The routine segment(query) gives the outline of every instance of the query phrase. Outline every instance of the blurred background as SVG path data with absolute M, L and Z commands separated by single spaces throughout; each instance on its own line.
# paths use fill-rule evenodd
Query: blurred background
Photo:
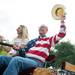
M 26 25 L 28 29 L 29 33 L 29 37 L 30 39 L 34 38 L 38 36 L 38 27 L 42 24 L 46 24 L 48 26 L 49 30 L 47 34 L 49 36 L 51 36 L 59 32 L 60 22 L 59 20 L 56 20 L 52 17 L 51 12 L 53 6 L 57 4 L 62 4 L 64 5 L 66 9 L 65 8 L 67 15 L 66 14 L 66 19 L 65 23 L 66 21 L 67 30 L 67 34 L 66 36 L 62 41 L 64 40 L 65 41 L 69 40 L 70 41 L 74 44 L 75 44 L 75 38 L 74 40 L 75 34 L 74 35 L 75 29 L 75 24 L 74 26 L 75 20 L 74 22 L 75 18 L 75 8 L 74 10 L 75 5 L 75 1 L 73 0 L 0 0 L 0 34 L 2 35 L 9 40 L 12 40 L 16 35 L 16 28 L 21 24 Z

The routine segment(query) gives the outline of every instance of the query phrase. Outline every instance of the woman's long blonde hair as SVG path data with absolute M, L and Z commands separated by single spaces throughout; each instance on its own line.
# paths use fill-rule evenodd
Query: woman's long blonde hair
M 21 35 L 22 40 L 27 39 L 28 39 L 28 30 L 26 26 L 24 25 L 20 25 L 20 26 L 22 29 L 22 37 Z

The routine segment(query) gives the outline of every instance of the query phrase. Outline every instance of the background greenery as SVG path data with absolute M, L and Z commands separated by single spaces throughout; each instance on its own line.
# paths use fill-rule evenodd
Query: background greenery
M 56 45 L 55 48 L 57 51 L 55 52 L 53 51 L 49 54 L 52 54 L 56 56 L 55 66 L 58 67 L 60 66 L 63 61 L 66 61 L 72 64 L 75 64 L 75 45 L 71 44 L 72 43 L 68 41 L 66 42 L 61 42 L 61 43 Z

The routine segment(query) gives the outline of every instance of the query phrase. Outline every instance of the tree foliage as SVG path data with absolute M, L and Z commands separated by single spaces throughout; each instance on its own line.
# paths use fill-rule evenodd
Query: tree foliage
M 56 57 L 56 61 L 55 64 L 57 67 L 60 66 L 60 65 L 62 61 L 66 61 L 70 63 L 75 64 L 75 45 L 71 44 L 68 40 L 67 42 L 61 42 L 61 43 L 56 45 L 55 48 L 55 49 L 59 50 L 55 53 Z

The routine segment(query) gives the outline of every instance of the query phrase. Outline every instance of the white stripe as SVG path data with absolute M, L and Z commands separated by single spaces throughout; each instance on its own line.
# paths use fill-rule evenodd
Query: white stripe
M 34 54 L 28 53 L 25 55 L 28 57 L 32 57 L 40 60 L 44 62 L 45 62 L 45 58 L 42 57 Z
M 61 22 L 61 25 L 64 25 L 64 22 Z
M 37 41 L 36 44 L 50 44 L 49 40 L 45 41 L 41 40 L 43 41 Z
M 57 34 L 56 36 L 56 40 L 59 41 L 61 39 Z
M 62 27 L 61 29 L 60 27 L 60 32 L 65 33 L 66 31 L 64 27 Z
M 47 48 L 39 47 L 33 47 L 29 49 L 32 50 L 36 50 L 34 51 L 38 50 L 37 51 L 45 53 L 47 55 L 49 55 L 49 50 Z

